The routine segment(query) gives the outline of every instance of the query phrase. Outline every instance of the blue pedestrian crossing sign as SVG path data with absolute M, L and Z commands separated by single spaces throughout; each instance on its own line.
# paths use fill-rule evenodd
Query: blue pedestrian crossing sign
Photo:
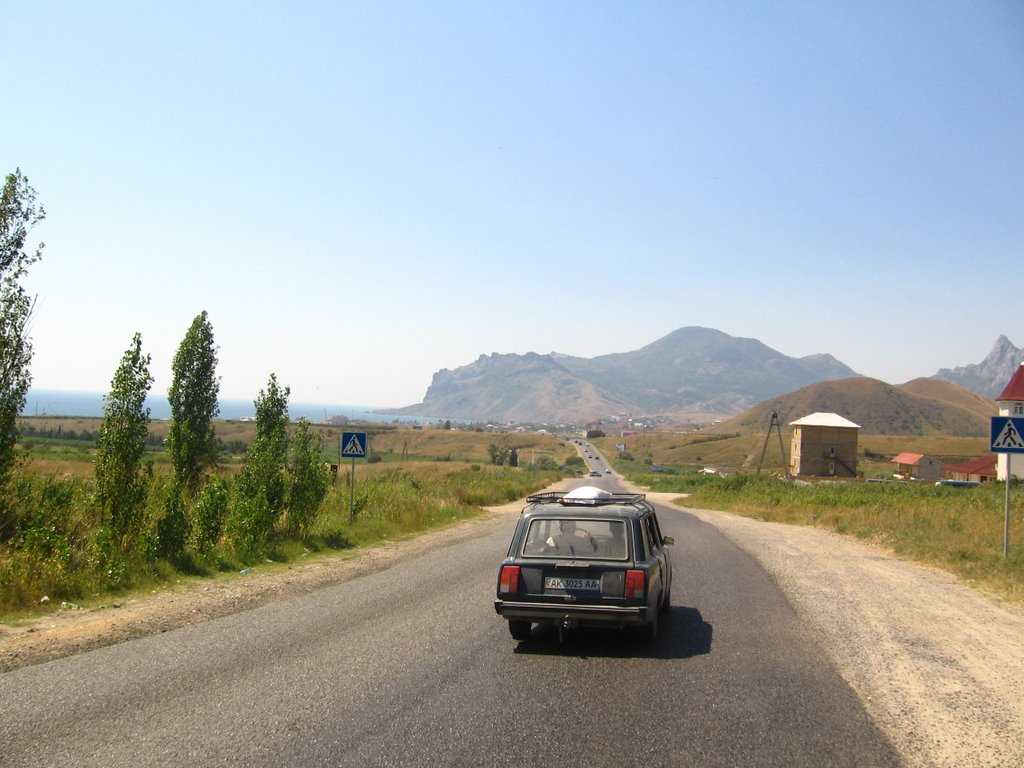
M 366 458 L 367 454 L 367 433 L 363 432 L 343 432 L 341 439 L 341 456 L 344 458 Z
M 1004 416 L 992 416 L 990 433 L 991 439 L 991 451 L 997 453 L 1024 453 L 1024 418 L 1016 418 Z

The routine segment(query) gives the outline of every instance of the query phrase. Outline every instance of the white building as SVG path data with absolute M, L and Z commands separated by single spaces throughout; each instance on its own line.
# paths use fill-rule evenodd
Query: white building
M 796 477 L 804 476 L 825 477 L 857 477 L 857 465 L 858 433 L 860 426 L 837 414 L 817 412 L 789 423 L 794 429 L 791 443 L 790 462 L 790 474 Z
M 1017 418 L 1024 418 L 1024 364 L 1022 364 L 1014 374 L 1000 396 L 995 400 L 999 405 L 999 415 Z M 1007 467 L 1012 467 L 1012 475 L 1018 479 L 1024 479 L 1024 454 L 1016 454 L 1012 460 L 1008 457 L 1012 454 L 1004 453 L 997 453 L 997 480 L 1002 481 L 1006 480 L 1008 474 Z

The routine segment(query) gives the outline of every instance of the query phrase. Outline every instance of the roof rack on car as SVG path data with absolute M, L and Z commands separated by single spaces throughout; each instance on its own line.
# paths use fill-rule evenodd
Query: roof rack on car
M 645 500 L 645 493 L 608 493 L 597 498 L 567 497 L 572 492 L 545 492 L 528 496 L 526 502 L 530 503 L 557 502 L 566 506 L 597 506 L 611 504 L 634 503 Z

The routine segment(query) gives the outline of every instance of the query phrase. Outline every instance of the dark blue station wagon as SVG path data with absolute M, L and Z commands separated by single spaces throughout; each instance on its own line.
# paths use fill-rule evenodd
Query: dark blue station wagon
M 530 496 L 522 512 L 507 554 L 499 569 L 495 611 L 507 620 L 512 638 L 526 640 L 534 623 L 555 625 L 561 639 L 563 630 L 579 627 L 638 628 L 652 642 L 657 636 L 659 614 L 670 606 L 672 570 L 666 546 L 674 543 L 672 538 L 662 535 L 653 506 L 640 494 L 614 493 L 588 485 L 569 492 L 548 492 Z

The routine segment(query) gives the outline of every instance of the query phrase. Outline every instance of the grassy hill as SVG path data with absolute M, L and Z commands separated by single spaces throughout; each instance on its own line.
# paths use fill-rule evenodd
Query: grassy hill
M 784 428 L 791 422 L 814 412 L 834 412 L 860 425 L 862 435 L 892 435 L 981 437 L 988 434 L 990 417 L 998 412 L 995 403 L 952 383 L 931 379 L 917 379 L 899 387 L 871 378 L 857 377 L 813 384 L 785 395 L 769 399 L 714 428 L 715 434 L 735 434 L 766 433 L 771 422 L 771 414 L 776 411 Z
M 912 394 L 933 399 L 964 410 L 976 413 L 987 422 L 989 418 L 997 412 L 997 407 L 994 401 L 954 383 L 933 378 L 917 378 L 900 386 L 899 389 Z

